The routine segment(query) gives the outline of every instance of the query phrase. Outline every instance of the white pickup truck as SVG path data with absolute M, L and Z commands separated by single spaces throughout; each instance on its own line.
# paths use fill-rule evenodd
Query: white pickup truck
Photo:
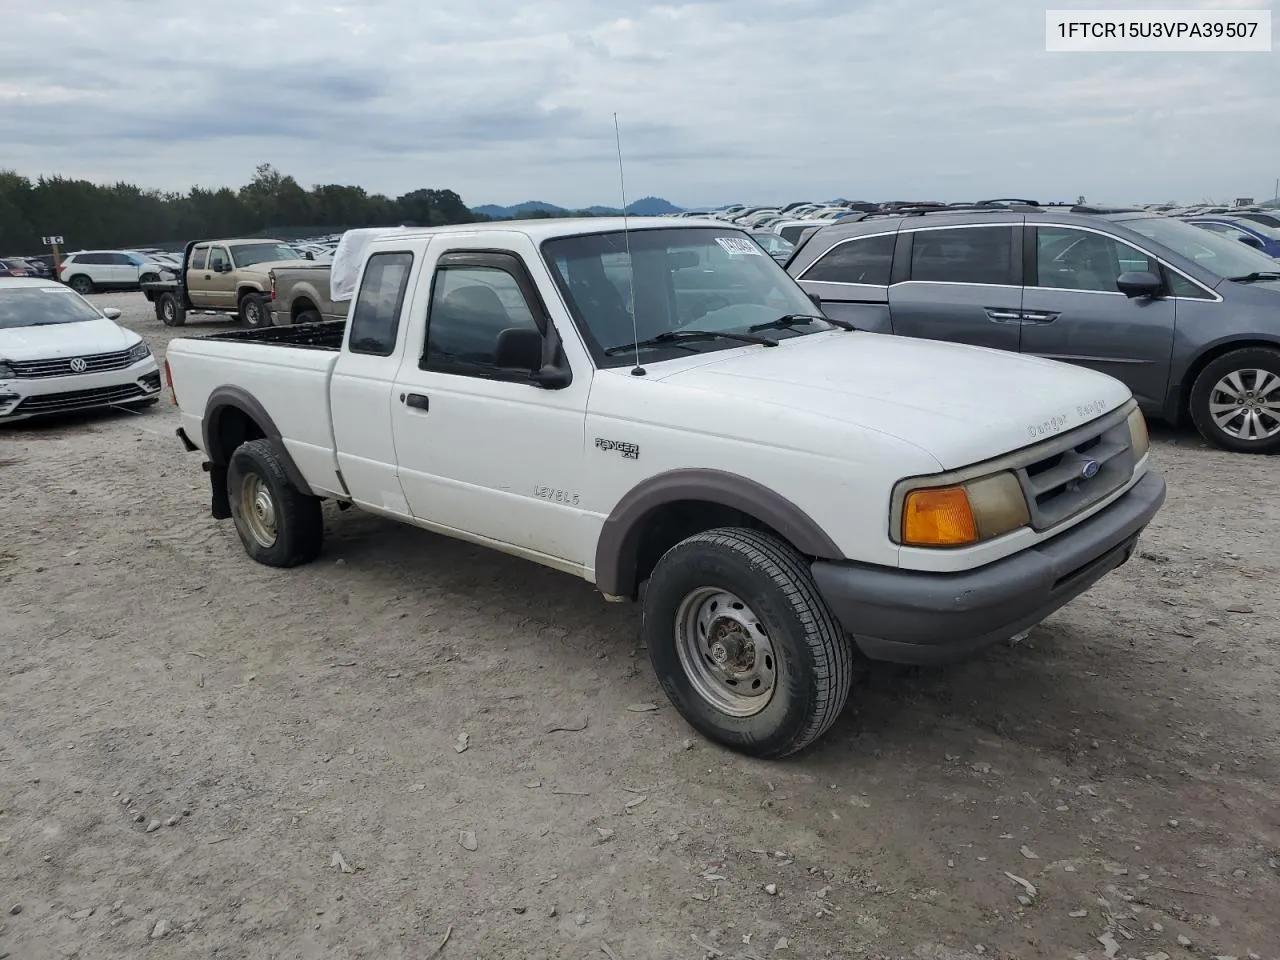
M 656 673 L 674 706 L 704 736 L 757 757 L 780 757 L 811 743 L 833 723 L 848 697 L 855 655 L 906 663 L 941 663 L 1027 631 L 1127 560 L 1166 496 L 1163 479 L 1149 470 L 1146 425 L 1128 389 L 1107 375 L 1055 362 L 974 347 L 862 332 L 825 317 L 776 262 L 738 229 L 711 221 L 593 219 L 394 230 L 365 244 L 348 320 L 171 340 L 165 364 L 187 449 L 204 451 L 215 518 L 231 518 L 250 557 L 274 567 L 305 563 L 321 552 L 325 498 L 519 556 L 586 578 L 612 601 L 643 598 L 643 632 Z

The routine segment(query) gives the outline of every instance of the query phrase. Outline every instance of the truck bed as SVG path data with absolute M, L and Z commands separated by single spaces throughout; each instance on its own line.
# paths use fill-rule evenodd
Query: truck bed
M 233 391 L 253 397 L 269 414 L 282 443 L 317 494 L 340 495 L 343 488 L 338 475 L 331 416 L 330 379 L 338 358 L 344 322 L 320 324 L 227 331 L 195 337 L 176 337 L 170 341 L 165 356 L 180 405 L 182 425 L 190 438 L 203 437 L 203 420 L 213 394 Z
M 210 334 L 193 339 L 239 342 L 338 352 L 341 348 L 346 324 L 344 319 L 301 325 L 265 327 L 257 329 L 240 329 Z

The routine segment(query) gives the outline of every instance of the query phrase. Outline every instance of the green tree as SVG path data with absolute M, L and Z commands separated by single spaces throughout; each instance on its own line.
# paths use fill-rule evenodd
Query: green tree
M 67 249 L 120 248 L 154 245 L 177 246 L 192 239 L 280 233 L 287 239 L 312 231 L 337 232 L 348 228 L 405 224 L 436 225 L 471 222 L 477 219 L 453 190 L 423 188 L 394 199 L 352 185 L 326 184 L 304 189 L 295 179 L 266 163 L 258 165 L 248 183 L 237 189 L 194 186 L 184 194 L 162 192 L 127 183 L 99 184 L 57 176 L 32 179 L 12 171 L 0 170 L 0 255 L 39 254 L 43 235 L 64 235 Z

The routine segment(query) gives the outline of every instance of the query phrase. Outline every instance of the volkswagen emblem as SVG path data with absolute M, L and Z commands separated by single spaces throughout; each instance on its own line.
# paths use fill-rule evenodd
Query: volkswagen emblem
M 1080 474 L 1083 479 L 1091 479 L 1097 475 L 1101 467 L 1100 462 L 1090 459 L 1083 462 L 1080 469 Z
M 74 373 L 84 373 L 87 369 L 87 364 L 85 360 L 81 358 L 73 358 L 69 364 L 70 370 Z

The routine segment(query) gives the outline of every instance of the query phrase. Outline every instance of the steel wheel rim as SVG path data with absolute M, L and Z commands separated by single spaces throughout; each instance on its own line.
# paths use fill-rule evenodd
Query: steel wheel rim
M 176 305 L 170 300 L 166 300 L 162 307 L 162 315 L 165 320 L 172 320 L 176 315 Z
M 675 619 L 675 638 L 678 656 L 683 670 L 698 695 L 720 712 L 733 717 L 744 718 L 756 715 L 768 706 L 776 688 L 777 670 L 776 655 L 764 626 L 751 608 L 733 593 L 713 587 L 701 587 L 689 593 L 680 604 Z
M 1211 389 L 1208 402 L 1210 415 L 1218 429 L 1235 439 L 1246 442 L 1254 442 L 1270 439 L 1280 434 L 1280 376 L 1267 370 L 1253 368 L 1233 371 L 1222 377 Z
M 240 497 L 240 512 L 248 531 L 254 540 L 264 548 L 271 548 L 275 543 L 278 535 L 275 505 L 269 489 L 258 474 L 247 474 L 241 482 Z
M 261 306 L 255 300 L 250 300 L 245 303 L 244 311 L 247 323 L 251 326 L 259 326 L 262 322 Z

